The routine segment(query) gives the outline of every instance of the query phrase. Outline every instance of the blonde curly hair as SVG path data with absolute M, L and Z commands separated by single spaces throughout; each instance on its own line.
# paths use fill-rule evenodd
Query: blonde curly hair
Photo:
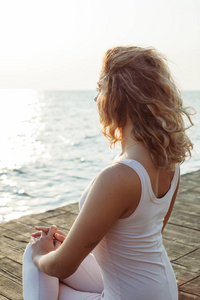
M 185 158 L 191 155 L 192 144 L 189 138 L 186 134 L 186 128 L 184 123 L 183 116 L 187 117 L 191 126 L 193 125 L 189 113 L 183 106 L 181 96 L 170 74 L 166 59 L 153 48 L 129 47 L 116 47 L 108 50 L 105 54 L 98 84 L 99 94 L 97 104 L 99 114 L 102 133 L 109 139 L 111 147 L 122 140 L 123 129 L 126 124 L 128 115 L 133 125 L 132 137 L 138 141 L 142 141 L 149 150 L 153 161 L 156 166 L 168 170 L 174 170 L 175 164 L 184 162 Z

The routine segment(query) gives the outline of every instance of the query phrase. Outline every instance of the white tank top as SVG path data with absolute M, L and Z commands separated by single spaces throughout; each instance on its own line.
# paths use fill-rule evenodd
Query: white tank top
M 151 182 L 148 174 L 144 167 L 137 161 L 130 159 L 118 161 L 130 167 L 139 175 L 141 183 L 141 196 L 139 204 L 133 214 L 126 218 L 117 220 L 93 251 L 93 253 L 101 269 L 104 285 L 104 291 L 101 299 L 109 300 L 178 300 L 178 294 L 176 281 L 173 270 L 163 245 L 161 232 L 163 225 L 164 218 L 168 211 L 172 198 L 177 187 L 179 175 L 179 167 L 177 164 L 169 191 L 163 197 L 158 199 L 154 194 L 151 186 Z M 80 209 L 86 198 L 92 183 L 87 188 L 83 194 L 80 201 Z

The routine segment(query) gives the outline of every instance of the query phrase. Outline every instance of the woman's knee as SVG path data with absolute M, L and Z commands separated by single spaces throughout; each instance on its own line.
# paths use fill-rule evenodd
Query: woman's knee
M 23 262 L 26 261 L 26 260 L 31 258 L 32 260 L 31 255 L 31 243 L 29 243 L 26 248 L 24 252 L 23 258 Z

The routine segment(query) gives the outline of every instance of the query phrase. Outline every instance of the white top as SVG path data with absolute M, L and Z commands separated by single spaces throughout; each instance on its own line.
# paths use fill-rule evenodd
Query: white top
M 179 175 L 179 167 L 177 164 L 169 191 L 161 198 L 156 198 L 153 192 L 150 179 L 148 174 L 144 167 L 137 161 L 130 159 L 118 161 L 130 167 L 139 175 L 141 183 L 141 199 L 136 209 L 133 214 L 126 218 L 117 220 L 93 251 L 93 253 L 101 269 L 104 283 L 104 291 L 101 299 L 109 300 L 178 300 L 178 294 L 176 281 L 173 270 L 163 245 L 161 232 L 163 225 L 164 218 L 168 211 L 172 198 L 177 187 Z M 87 188 L 83 194 L 80 201 L 80 209 L 86 198 L 92 183 Z

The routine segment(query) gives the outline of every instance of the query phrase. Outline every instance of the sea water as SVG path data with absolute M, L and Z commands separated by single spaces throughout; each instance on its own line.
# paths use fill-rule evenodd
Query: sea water
M 86 186 L 103 168 L 112 163 L 115 156 L 120 153 L 120 149 L 111 150 L 106 140 L 100 132 L 96 105 L 93 100 L 96 95 L 96 91 L 48 91 L 16 90 L 0 90 L 0 223 L 28 214 L 40 212 L 70 203 L 74 203 L 78 201 L 81 194 Z M 188 92 L 183 92 L 185 105 L 192 106 L 197 112 L 193 119 L 194 127 L 188 131 L 194 143 L 193 157 L 181 166 L 181 174 L 195 171 L 200 169 L 200 92 Z

